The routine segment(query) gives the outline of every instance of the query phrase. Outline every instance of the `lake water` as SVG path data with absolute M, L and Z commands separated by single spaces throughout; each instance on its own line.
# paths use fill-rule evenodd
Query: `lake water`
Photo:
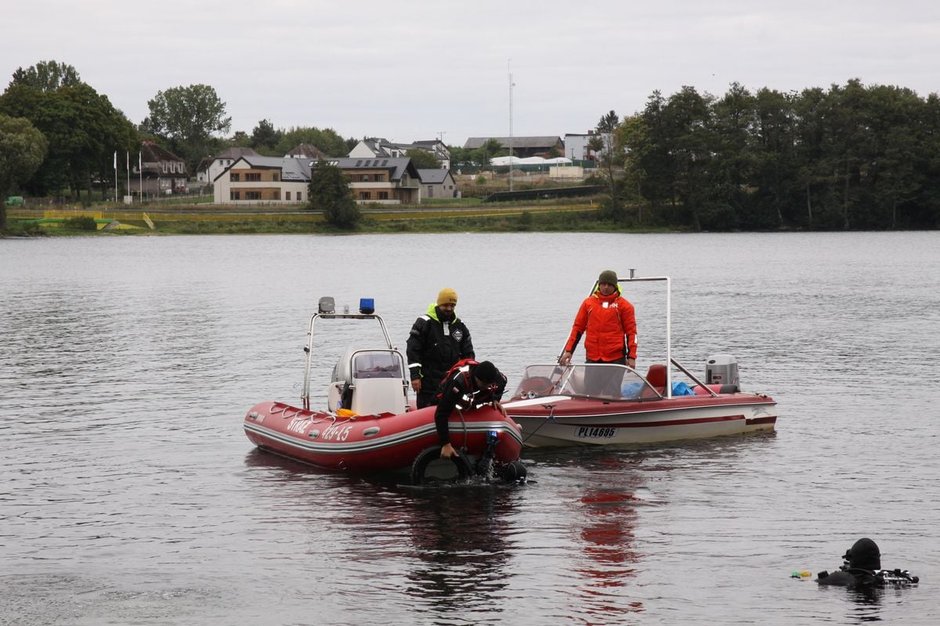
M 311 236 L 117 237 L 0 241 L 0 624 L 671 624 L 940 623 L 940 541 L 940 453 L 940 232 L 921 233 L 620 235 L 596 234 L 474 234 L 321 237 Z M 306 327 L 320 295 L 355 308 L 360 296 L 370 296 L 402 349 L 411 324 L 444 285 L 455 288 L 479 357 L 493 360 L 516 383 L 525 364 L 552 361 L 562 347 L 577 307 L 601 269 L 672 276 L 674 356 L 700 373 L 709 354 L 732 353 L 740 364 L 743 388 L 773 394 L 780 410 L 776 434 L 643 448 L 525 452 L 531 480 L 527 486 L 412 490 L 386 480 L 319 472 L 255 451 L 242 432 L 243 413 L 257 401 L 299 401 Z M 789 577 L 794 570 L 836 570 L 847 547 L 864 535 L 881 545 L 883 566 L 907 568 L 922 578 L 919 587 L 864 596 Z M 638 307 L 640 369 L 663 358 L 663 294 L 646 284 L 630 286 L 627 295 Z M 333 335 L 335 352 L 359 338 L 343 327 Z M 324 389 L 328 372 L 314 376 L 314 390 Z

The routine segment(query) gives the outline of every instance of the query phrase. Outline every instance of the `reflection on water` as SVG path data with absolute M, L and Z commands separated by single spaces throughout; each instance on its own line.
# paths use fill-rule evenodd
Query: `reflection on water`
M 492 609 L 493 598 L 509 586 L 503 567 L 512 549 L 505 544 L 510 536 L 507 515 L 514 499 L 507 489 L 478 486 L 462 488 L 444 488 L 417 493 L 413 499 L 407 522 L 416 559 L 407 574 L 409 582 L 405 593 L 427 601 L 419 603 L 429 615 L 447 615 L 452 612 L 466 620 L 469 612 L 489 613 Z
M 622 594 L 631 595 L 630 590 L 622 590 L 636 574 L 635 567 L 639 559 L 634 544 L 634 528 L 637 522 L 636 501 L 632 491 L 591 489 L 580 501 L 584 506 L 584 526 L 581 531 L 585 560 L 577 570 L 583 579 L 577 590 L 581 598 L 580 609 L 604 623 L 627 609 L 633 611 L 643 611 L 643 602 L 639 599 L 624 601 Z
M 183 237 L 0 241 L 0 433 L 6 443 L 0 465 L 0 624 L 233 624 L 437 624 L 655 624 L 938 623 L 940 611 L 928 587 L 879 591 L 870 597 L 789 579 L 793 569 L 822 570 L 858 536 L 870 536 L 925 581 L 940 577 L 940 550 L 933 539 L 940 512 L 934 493 L 940 488 L 935 398 L 940 362 L 940 233 L 737 235 L 466 235 L 335 237 Z M 607 267 L 673 276 L 675 357 L 700 374 L 707 355 L 728 352 L 738 357 L 744 389 L 773 393 L 780 405 L 777 434 L 622 449 L 526 450 L 530 484 L 519 487 L 407 489 L 398 477 L 361 477 L 321 472 L 253 449 L 241 430 L 244 412 L 259 400 L 298 400 L 306 326 L 319 296 L 334 295 L 338 305 L 373 296 L 397 345 L 442 286 L 455 287 L 477 351 L 509 374 L 511 389 L 527 364 L 554 360 L 592 277 Z M 663 361 L 655 350 L 664 330 L 660 299 L 639 289 L 627 294 L 637 307 L 641 365 Z M 474 250 L 474 264 L 437 263 L 423 269 L 418 283 L 405 271 L 416 258 L 452 258 L 455 249 Z M 326 388 L 332 356 L 312 381 L 315 394 Z M 548 259 L 547 250 L 578 250 L 572 263 Z

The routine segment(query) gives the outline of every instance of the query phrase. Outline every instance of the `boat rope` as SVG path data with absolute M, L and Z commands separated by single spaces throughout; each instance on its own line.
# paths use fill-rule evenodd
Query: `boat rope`
M 554 412 L 556 405 L 552 404 L 543 404 L 542 406 L 549 410 L 549 416 L 539 424 L 537 428 L 523 437 L 523 444 L 530 438 L 534 435 L 550 420 L 554 420 Z

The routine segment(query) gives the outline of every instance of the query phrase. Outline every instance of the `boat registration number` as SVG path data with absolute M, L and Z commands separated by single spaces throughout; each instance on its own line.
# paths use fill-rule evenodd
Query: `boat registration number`
M 617 429 L 612 427 L 580 427 L 577 432 L 577 437 L 588 438 L 608 438 L 613 437 L 616 433 Z

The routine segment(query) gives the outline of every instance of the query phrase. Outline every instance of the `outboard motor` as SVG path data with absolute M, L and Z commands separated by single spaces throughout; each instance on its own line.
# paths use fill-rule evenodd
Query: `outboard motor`
M 709 357 L 706 361 L 706 367 L 705 380 L 706 384 L 725 385 L 739 387 L 739 378 L 738 365 L 735 357 L 729 354 L 717 354 Z

